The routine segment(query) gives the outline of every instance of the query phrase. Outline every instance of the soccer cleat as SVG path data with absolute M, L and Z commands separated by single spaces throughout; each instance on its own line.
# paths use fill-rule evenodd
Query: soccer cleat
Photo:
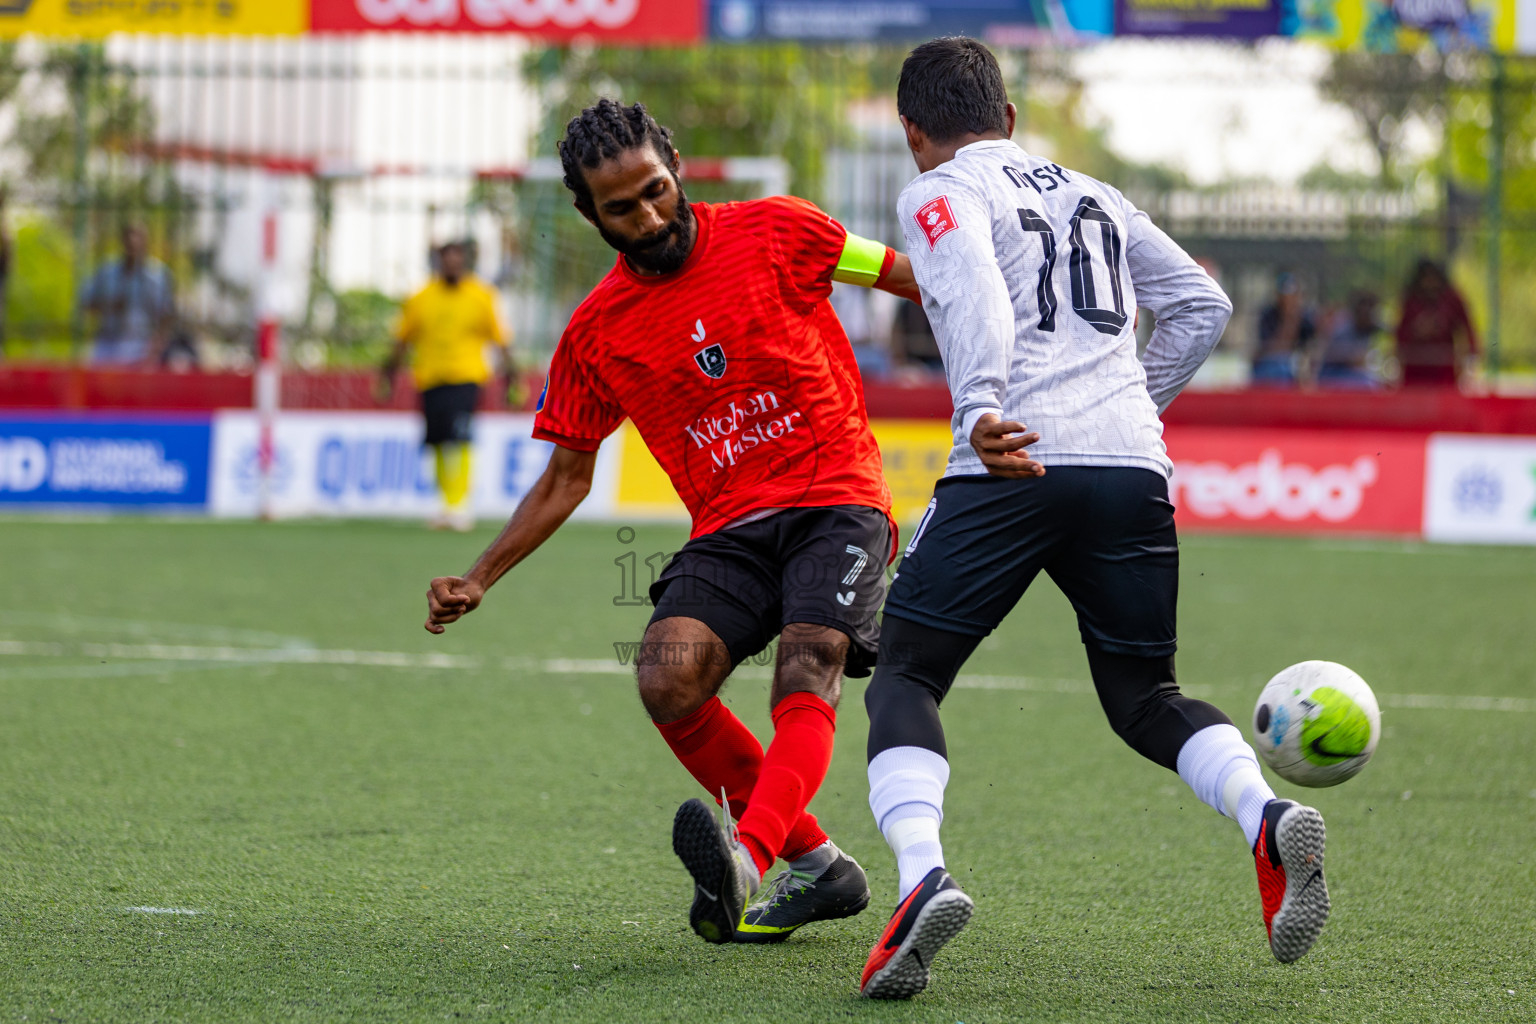
M 705 940 L 714 943 L 732 942 L 737 924 L 741 919 L 752 888 L 752 873 L 742 862 L 727 809 L 725 826 L 719 824 L 704 802 L 696 798 L 686 801 L 676 812 L 673 829 L 673 849 L 695 881 L 695 892 L 690 914 L 690 926 Z
M 897 909 L 870 954 L 861 977 L 860 994 L 875 999 L 908 999 L 924 990 L 928 984 L 930 967 L 939 951 L 963 929 L 973 913 L 974 904 L 943 867 L 936 867 L 927 874 L 919 885 Z
M 1308 952 L 1323 929 L 1329 915 L 1330 902 L 1323 873 L 1325 830 L 1323 818 L 1317 810 L 1289 800 L 1275 799 L 1264 806 L 1261 828 L 1254 850 L 1263 914 L 1273 955 L 1283 963 L 1293 962 Z
M 833 862 L 819 876 L 789 868 L 779 874 L 768 887 L 761 899 L 747 908 L 735 931 L 735 941 L 743 943 L 770 943 L 783 941 L 797 928 L 816 921 L 846 918 L 860 913 L 870 902 L 870 893 L 865 874 L 855 860 L 840 851 Z

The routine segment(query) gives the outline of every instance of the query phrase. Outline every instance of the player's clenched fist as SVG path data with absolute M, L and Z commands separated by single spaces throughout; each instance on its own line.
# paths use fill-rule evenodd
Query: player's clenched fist
M 439 577 L 432 580 L 427 593 L 429 608 L 429 615 L 424 627 L 433 634 L 442 634 L 446 624 L 454 622 L 477 607 L 483 598 L 485 589 L 480 583 L 460 577 Z
M 1025 448 L 1041 440 L 1038 432 L 1027 432 L 1024 424 L 1013 421 L 1003 421 L 997 415 L 990 413 L 980 416 L 971 434 L 970 443 L 990 475 L 1008 478 L 1019 478 L 1043 476 L 1046 470 L 1043 464 L 1031 458 Z

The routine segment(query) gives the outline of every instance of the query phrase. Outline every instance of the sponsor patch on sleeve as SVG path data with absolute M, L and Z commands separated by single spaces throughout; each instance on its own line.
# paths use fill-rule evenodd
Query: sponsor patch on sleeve
M 914 215 L 920 229 L 924 232 L 931 250 L 944 235 L 958 226 L 946 196 L 941 195 L 920 207 Z

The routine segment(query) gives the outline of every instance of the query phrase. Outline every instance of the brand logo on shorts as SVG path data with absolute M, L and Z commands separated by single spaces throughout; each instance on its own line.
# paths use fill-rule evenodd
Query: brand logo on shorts
M 845 546 L 845 553 L 854 556 L 854 561 L 851 567 L 841 580 L 842 586 L 850 586 L 854 584 L 863 570 L 870 560 L 870 554 L 863 549 L 855 545 L 850 544 Z M 845 594 L 840 592 L 835 595 L 838 602 L 845 607 L 853 605 L 856 595 L 856 590 L 850 590 Z

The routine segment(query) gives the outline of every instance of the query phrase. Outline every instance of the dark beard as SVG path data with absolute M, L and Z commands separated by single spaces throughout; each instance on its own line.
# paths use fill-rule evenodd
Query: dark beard
M 673 221 L 662 231 L 638 242 L 628 240 L 612 233 L 598 225 L 601 236 L 611 247 L 618 251 L 637 269 L 652 274 L 669 274 L 677 271 L 685 264 L 692 250 L 696 235 L 696 222 L 686 197 L 680 190 L 678 211 Z

